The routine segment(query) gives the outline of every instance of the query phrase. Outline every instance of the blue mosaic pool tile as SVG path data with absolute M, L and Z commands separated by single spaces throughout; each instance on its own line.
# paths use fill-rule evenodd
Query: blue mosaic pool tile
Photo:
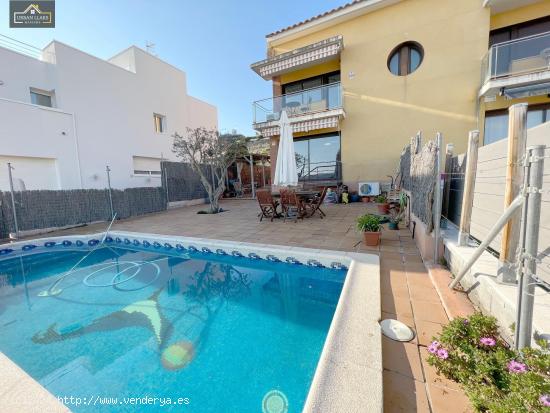
M 322 268 L 320 267 L 324 267 L 324 265 L 318 261 L 314 259 L 311 259 L 307 261 L 307 265 Z
M 284 260 L 288 263 L 291 264 L 300 265 L 304 265 L 300 261 L 293 257 L 288 257 Z

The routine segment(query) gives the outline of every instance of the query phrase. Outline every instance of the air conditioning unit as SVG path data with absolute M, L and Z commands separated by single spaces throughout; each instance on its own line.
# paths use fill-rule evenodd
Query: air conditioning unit
M 378 182 L 360 182 L 358 185 L 358 194 L 361 196 L 373 196 L 380 195 L 380 183 Z

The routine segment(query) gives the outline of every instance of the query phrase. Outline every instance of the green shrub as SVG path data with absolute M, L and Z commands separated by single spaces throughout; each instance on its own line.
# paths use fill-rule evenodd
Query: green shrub
M 439 373 L 461 384 L 477 411 L 495 413 L 550 412 L 550 353 L 535 349 L 525 349 L 520 353 L 510 348 L 498 335 L 498 328 L 495 318 L 477 313 L 468 318 L 458 318 L 450 322 L 428 348 L 428 363 L 436 368 Z
M 381 224 L 381 220 L 378 216 L 371 214 L 365 214 L 357 218 L 357 230 L 365 232 L 376 232 L 380 231 Z
M 381 194 L 381 195 L 376 196 L 374 199 L 375 203 L 380 203 L 382 204 L 387 203 L 387 198 L 386 196 Z

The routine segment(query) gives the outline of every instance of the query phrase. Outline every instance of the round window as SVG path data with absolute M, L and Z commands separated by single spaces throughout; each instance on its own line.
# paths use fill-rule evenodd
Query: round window
M 421 45 L 416 42 L 406 42 L 399 45 L 390 53 L 387 64 L 388 64 L 388 68 L 392 74 L 399 76 L 405 76 L 415 71 L 421 65 L 424 55 L 424 51 Z

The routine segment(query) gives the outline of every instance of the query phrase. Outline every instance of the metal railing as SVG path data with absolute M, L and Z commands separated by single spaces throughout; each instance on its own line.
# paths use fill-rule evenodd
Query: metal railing
M 550 70 L 550 32 L 544 33 L 523 38 L 500 43 L 493 45 L 483 59 L 482 64 L 482 83 L 498 78 L 514 76 L 548 70 Z
M 342 161 L 327 161 L 325 162 L 309 163 L 309 165 L 302 166 L 298 165 L 298 177 L 300 182 L 319 181 L 341 181 L 342 177 Z
M 260 100 L 253 103 L 254 119 L 255 124 L 259 123 L 279 120 L 280 115 L 282 110 L 286 110 L 289 116 L 296 116 L 304 114 L 324 111 L 341 108 L 342 106 L 342 90 L 340 81 L 330 84 L 297 92 Z
M 39 60 L 43 60 L 44 55 L 44 51 L 37 47 L 32 45 L 18 40 L 11 37 L 0 34 L 0 47 L 2 47 L 16 52 Z

